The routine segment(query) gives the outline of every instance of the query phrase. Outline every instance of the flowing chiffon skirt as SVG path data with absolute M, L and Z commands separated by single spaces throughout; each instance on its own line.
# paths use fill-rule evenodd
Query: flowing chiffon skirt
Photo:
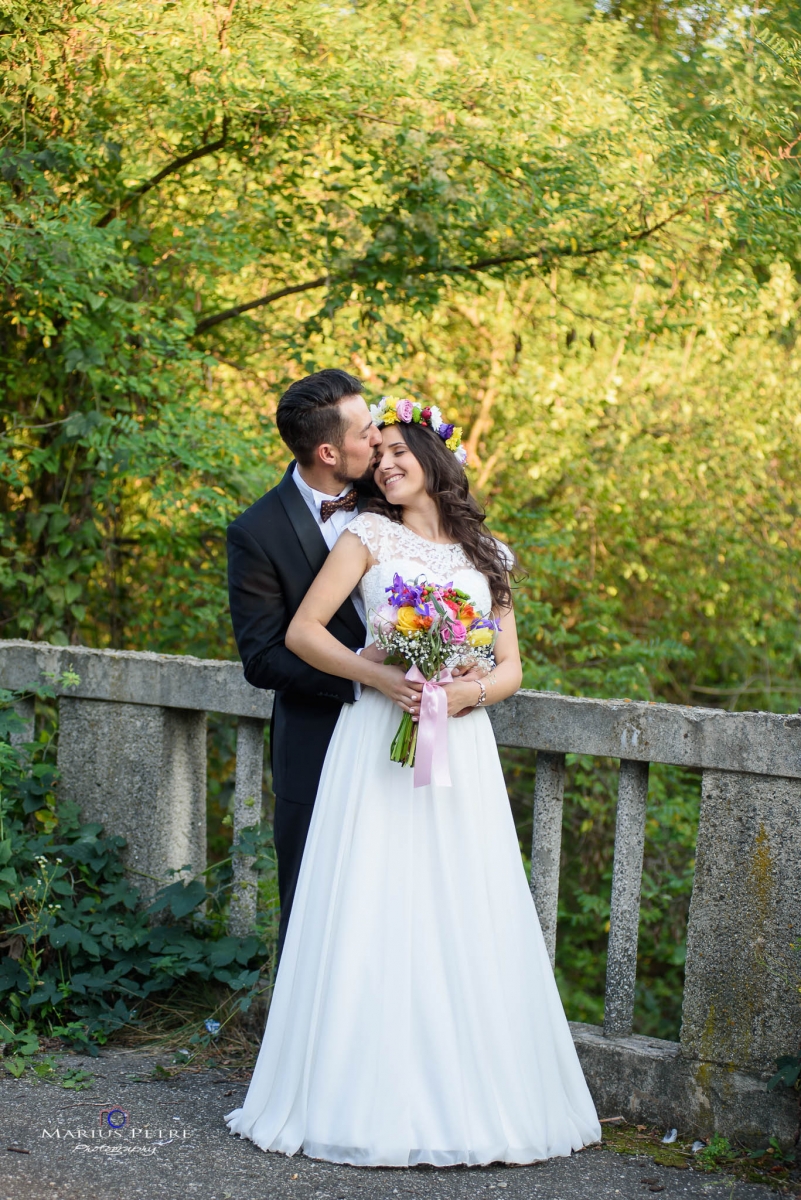
M 560 1155 L 600 1140 L 601 1131 L 556 987 L 521 858 L 494 736 L 485 710 L 447 721 L 452 788 L 413 788 L 413 771 L 388 760 L 401 711 L 375 689 L 365 689 L 360 702 L 343 708 L 329 748 L 311 822 L 263 1042 L 244 1104 L 225 1116 L 230 1129 L 265 1149 L 362 1166 L 528 1163 Z

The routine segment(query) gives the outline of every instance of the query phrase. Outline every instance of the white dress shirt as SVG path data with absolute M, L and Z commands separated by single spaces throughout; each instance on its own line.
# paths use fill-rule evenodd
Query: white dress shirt
M 346 485 L 337 497 L 313 489 L 303 478 L 296 462 L 293 472 L 293 480 L 307 505 L 319 528 L 329 550 L 332 550 L 341 533 L 345 530 L 357 514 L 358 510 L 347 511 L 341 509 L 336 511 L 324 522 L 321 518 L 321 505 L 323 501 L 329 501 L 345 497 L 352 489 L 352 484 Z M 351 599 L 360 618 L 366 626 L 366 615 L 360 591 L 357 587 L 351 594 Z M 359 699 L 361 686 L 358 682 L 354 681 L 355 699 Z

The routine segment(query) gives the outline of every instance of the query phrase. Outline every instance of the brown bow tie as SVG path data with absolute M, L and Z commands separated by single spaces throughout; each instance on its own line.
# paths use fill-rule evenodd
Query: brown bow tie
M 326 522 L 332 515 L 335 511 L 344 511 L 351 512 L 356 509 L 358 500 L 358 494 L 355 487 L 344 496 L 332 501 L 322 501 L 320 512 L 322 522 Z

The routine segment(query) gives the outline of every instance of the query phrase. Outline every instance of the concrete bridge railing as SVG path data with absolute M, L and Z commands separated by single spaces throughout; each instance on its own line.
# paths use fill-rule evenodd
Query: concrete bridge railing
M 554 694 L 523 691 L 489 710 L 498 744 L 536 750 L 531 889 L 552 960 L 554 956 L 566 753 L 618 758 L 620 765 L 603 1028 L 574 1023 L 573 1035 L 600 1113 L 752 1139 L 766 1133 L 790 1140 L 795 1126 L 796 1106 L 790 1093 L 765 1091 L 778 1055 L 795 1052 L 801 1042 L 801 1000 L 794 943 L 801 940 L 801 715 L 727 712 L 662 704 L 569 698 Z M 79 802 L 84 817 L 127 839 L 127 864 L 145 890 L 188 862 L 196 873 L 206 866 L 206 712 L 238 717 L 234 835 L 260 819 L 265 724 L 272 710 L 272 695 L 247 685 L 239 663 L 144 653 L 65 648 L 19 641 L 0 641 L 0 687 L 20 688 L 48 673 L 77 672 L 81 683 L 59 697 L 61 793 Z M 702 800 L 688 933 L 682 1029 L 679 1043 L 634 1035 L 632 1027 L 649 763 L 681 764 L 702 771 Z M 230 930 L 241 935 L 252 926 L 257 883 L 247 860 L 238 862 Z

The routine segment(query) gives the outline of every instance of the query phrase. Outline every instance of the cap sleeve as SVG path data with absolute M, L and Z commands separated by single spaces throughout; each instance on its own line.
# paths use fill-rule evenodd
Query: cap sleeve
M 365 546 L 374 560 L 378 561 L 381 541 L 381 522 L 384 518 L 375 513 L 361 512 L 354 517 L 347 526 L 346 531 L 355 534 Z

